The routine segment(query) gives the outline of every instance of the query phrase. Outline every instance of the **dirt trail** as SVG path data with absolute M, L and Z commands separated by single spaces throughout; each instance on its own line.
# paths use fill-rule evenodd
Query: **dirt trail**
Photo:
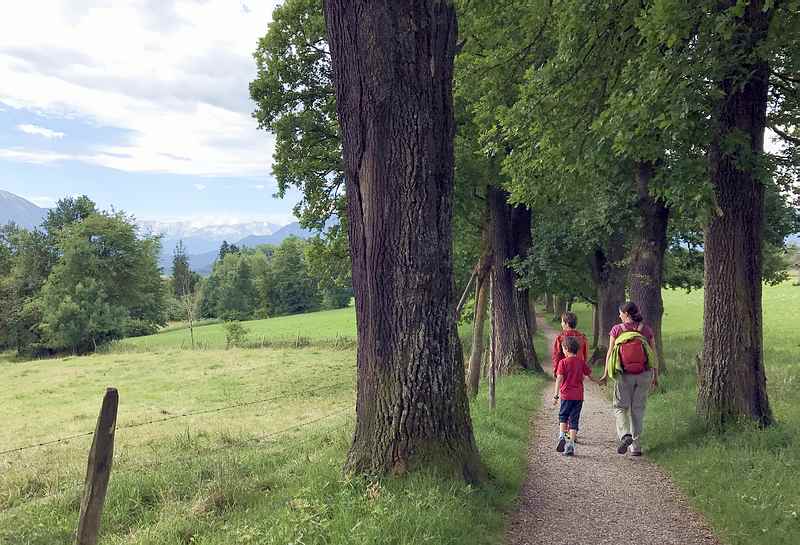
M 545 388 L 542 401 L 542 407 L 534 420 L 534 433 L 528 455 L 528 474 L 521 490 L 518 507 L 511 517 L 506 540 L 509 545 L 598 545 L 603 544 L 626 545 L 716 545 L 720 544 L 701 516 L 692 510 L 665 473 L 647 459 L 646 422 L 643 440 L 644 456 L 638 458 L 617 454 L 613 411 L 603 389 L 587 381 L 584 405 L 581 416 L 581 425 L 575 457 L 566 457 L 555 452 L 558 413 L 552 402 L 552 387 Z M 552 341 L 555 331 L 547 324 L 540 322 L 540 326 Z M 545 355 L 545 369 L 550 367 L 549 356 Z

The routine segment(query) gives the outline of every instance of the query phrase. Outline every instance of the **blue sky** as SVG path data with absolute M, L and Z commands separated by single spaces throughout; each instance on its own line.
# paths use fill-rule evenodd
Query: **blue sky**
M 256 74 L 252 54 L 258 38 L 264 34 L 276 1 L 242 3 L 235 0 L 46 0 L 15 4 L 12 16 L 0 19 L 0 155 L 0 187 L 47 207 L 64 195 L 87 194 L 103 208 L 116 207 L 146 220 L 198 220 L 208 223 L 260 220 L 287 223 L 298 194 L 293 192 L 286 200 L 272 199 L 276 184 L 270 174 L 273 136 L 256 128 L 247 86 Z

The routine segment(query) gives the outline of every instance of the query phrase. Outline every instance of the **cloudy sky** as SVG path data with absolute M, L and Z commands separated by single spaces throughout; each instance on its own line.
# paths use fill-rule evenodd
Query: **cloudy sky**
M 252 55 L 258 38 L 265 33 L 276 0 L 33 0 L 13 3 L 0 18 L 0 187 L 47 207 L 64 195 L 86 193 L 106 209 L 112 205 L 144 219 L 201 219 L 207 222 L 249 220 L 289 221 L 296 195 L 282 202 L 271 197 L 276 185 L 269 173 L 273 146 L 271 135 L 257 129 L 247 86 L 256 73 Z

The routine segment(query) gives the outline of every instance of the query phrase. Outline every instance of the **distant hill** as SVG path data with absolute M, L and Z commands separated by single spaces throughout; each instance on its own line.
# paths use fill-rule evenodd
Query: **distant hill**
M 272 244 L 277 245 L 290 236 L 295 236 L 306 239 L 313 235 L 313 232 L 303 229 L 297 221 L 277 229 L 274 233 L 263 235 L 252 234 L 239 239 L 224 239 L 240 247 L 254 248 L 263 244 Z M 214 244 L 210 250 L 193 253 L 189 244 L 185 239 L 184 244 L 186 248 L 191 269 L 203 275 L 209 275 L 217 258 L 222 240 Z M 161 265 L 165 274 L 171 273 L 173 251 L 177 241 L 172 242 L 168 247 L 166 239 L 165 241 L 161 258 Z
M 12 193 L 0 189 L 0 226 L 12 222 L 27 229 L 31 229 L 41 224 L 47 213 L 47 209 L 41 208 L 27 200 Z
M 297 221 L 282 227 L 274 233 L 269 235 L 263 236 L 250 235 L 235 243 L 239 246 L 244 246 L 252 248 L 264 244 L 279 244 L 285 239 L 291 236 L 296 236 L 300 238 L 306 239 L 313 236 L 314 232 L 303 229 Z

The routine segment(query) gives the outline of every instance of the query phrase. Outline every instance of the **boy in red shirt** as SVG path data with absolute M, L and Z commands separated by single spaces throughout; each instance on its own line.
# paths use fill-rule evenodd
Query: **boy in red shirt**
M 590 380 L 595 381 L 591 376 L 591 369 L 582 358 L 577 355 L 581 347 L 578 339 L 574 336 L 567 336 L 564 340 L 563 347 L 566 357 L 558 362 L 556 373 L 556 380 L 553 405 L 561 400 L 559 415 L 559 438 L 556 448 L 556 452 L 562 452 L 567 456 L 575 456 L 575 442 L 579 428 L 579 422 L 584 396 L 583 379 L 588 376 Z M 567 440 L 567 431 L 569 431 L 569 440 Z
M 577 323 L 577 316 L 572 312 L 564 312 L 561 316 L 561 321 L 562 331 L 556 338 L 553 345 L 551 354 L 553 369 L 553 376 L 556 377 L 557 368 L 559 361 L 566 357 L 563 348 L 565 338 L 570 337 L 574 337 L 578 339 L 580 343 L 580 347 L 577 355 L 583 358 L 584 361 L 588 361 L 588 343 L 584 334 L 576 329 Z

